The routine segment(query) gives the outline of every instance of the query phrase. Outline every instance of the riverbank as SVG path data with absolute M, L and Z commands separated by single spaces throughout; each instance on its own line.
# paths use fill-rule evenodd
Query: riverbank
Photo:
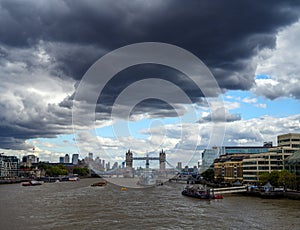
M 0 185 L 3 184 L 11 184 L 25 182 L 29 181 L 31 179 L 23 178 L 12 178 L 10 179 L 0 179 Z
M 300 192 L 298 191 L 287 191 L 284 193 L 284 197 L 290 199 L 296 200 L 300 200 Z

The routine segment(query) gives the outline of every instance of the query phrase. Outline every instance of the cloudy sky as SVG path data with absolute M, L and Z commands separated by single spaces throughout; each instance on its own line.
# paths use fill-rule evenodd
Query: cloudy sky
M 0 0 L 0 152 L 21 156 L 33 152 L 45 161 L 57 162 L 60 155 L 78 153 L 83 159 L 89 151 L 106 160 L 122 162 L 126 149 L 132 149 L 135 155 L 156 154 L 162 148 L 166 150 L 169 161 L 174 164 L 180 160 L 185 164 L 197 160 L 201 149 L 216 144 L 231 145 L 262 145 L 264 141 L 276 141 L 276 135 L 291 132 L 300 132 L 300 1 L 294 1 L 221 1 L 170 1 L 166 0 L 142 1 L 58 1 L 30 1 Z M 99 89 L 91 84 L 85 85 L 84 96 L 99 95 L 94 102 L 76 97 L 86 72 L 97 60 L 122 47 L 143 42 L 166 43 L 183 49 L 199 58 L 209 69 L 218 86 L 218 90 L 211 87 L 200 74 L 195 76 L 203 86 L 199 90 L 187 75 L 177 69 L 157 63 L 133 65 L 119 72 Z M 105 70 L 97 69 L 97 82 L 106 70 L 115 69 L 114 65 L 107 65 Z M 161 52 L 166 60 L 179 60 L 178 56 Z M 87 112 L 91 107 L 94 112 L 94 123 L 90 124 Z M 74 105 L 77 105 L 78 119 L 74 125 Z M 133 102 L 132 94 L 144 100 Z M 126 53 L 124 60 L 130 59 L 131 53 Z M 183 93 L 189 100 L 176 100 L 184 98 Z

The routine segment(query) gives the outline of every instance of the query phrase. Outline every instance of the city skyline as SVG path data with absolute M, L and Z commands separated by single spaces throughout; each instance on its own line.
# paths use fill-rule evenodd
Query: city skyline
M 163 148 L 174 166 L 180 161 L 184 165 L 199 158 L 202 149 L 209 147 L 212 132 L 225 128 L 224 136 L 220 133 L 221 145 L 263 145 L 264 140 L 276 143 L 276 136 L 285 133 L 300 133 L 300 68 L 298 64 L 300 60 L 300 46 L 298 40 L 300 36 L 300 4 L 293 1 L 250 2 L 218 1 L 213 3 L 209 1 L 193 2 L 189 4 L 173 1 L 132 2 L 90 1 L 86 4 L 79 1 L 72 2 L 62 1 L 46 2 L 0 1 L 0 94 L 0 127 L 1 131 L 0 150 L 8 155 L 24 156 L 33 152 L 43 161 L 58 161 L 59 157 L 68 154 L 79 154 L 80 159 L 90 152 L 110 162 L 122 162 L 127 149 L 132 149 L 136 155 L 156 154 Z M 84 110 L 81 122 L 85 132 L 74 134 L 72 106 L 76 98 L 76 90 L 87 70 L 100 58 L 119 48 L 132 44 L 143 42 L 153 42 L 171 44 L 194 54 L 208 67 L 218 84 L 221 94 L 213 90 L 208 98 L 201 90 L 195 90 L 189 79 L 180 72 L 168 67 L 159 65 L 138 65 L 121 71 L 106 85 L 96 103 L 95 110 L 95 126 L 85 123 Z M 181 102 L 173 104 L 155 100 L 162 90 L 157 84 L 147 83 L 147 87 L 153 91 L 152 97 L 133 105 L 128 101 L 118 102 L 118 97 L 127 88 L 142 80 L 155 78 L 171 82 L 179 87 L 190 99 L 191 103 Z M 119 106 L 131 111 L 130 117 L 124 117 L 120 114 L 111 120 L 112 109 Z M 141 95 L 145 92 L 140 88 L 134 94 Z M 86 95 L 92 94 L 94 88 L 88 88 Z M 123 132 L 124 126 L 128 127 L 129 133 Z M 221 102 L 225 110 L 220 112 Z M 225 114 L 225 120 L 217 120 Z M 210 87 L 204 83 L 205 89 Z

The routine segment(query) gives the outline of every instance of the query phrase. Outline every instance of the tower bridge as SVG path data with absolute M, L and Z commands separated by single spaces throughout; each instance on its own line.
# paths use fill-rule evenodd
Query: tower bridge
M 126 153 L 126 157 L 125 162 L 126 164 L 126 168 L 132 168 L 134 159 L 135 160 L 145 160 L 146 162 L 146 168 L 149 168 L 149 161 L 152 160 L 158 160 L 159 162 L 159 169 L 164 171 L 166 168 L 166 154 L 162 149 L 160 152 L 158 157 L 149 157 L 148 153 L 145 157 L 133 157 L 133 154 L 129 149 Z

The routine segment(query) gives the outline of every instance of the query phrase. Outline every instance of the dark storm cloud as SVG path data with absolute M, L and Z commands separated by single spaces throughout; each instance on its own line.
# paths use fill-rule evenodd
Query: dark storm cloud
M 275 34 L 278 29 L 295 21 L 298 17 L 297 10 L 299 6 L 299 1 L 261 1 L 253 3 L 253 1 L 192 1 L 188 3 L 181 1 L 152 1 L 145 4 L 141 1 L 55 1 L 47 2 L 1 1 L 1 7 L 0 38 L 2 43 L 14 46 L 29 46 L 41 40 L 55 42 L 92 45 L 100 49 L 108 51 L 131 43 L 148 41 L 165 42 L 178 45 L 194 53 L 200 58 L 216 73 L 220 85 L 227 88 L 242 89 L 249 89 L 253 82 L 253 76 L 244 75 L 243 71 L 247 69 L 247 61 L 259 50 L 266 47 L 273 47 L 275 43 Z M 89 57 L 83 53 L 82 57 L 75 51 L 59 53 L 60 49 L 51 53 L 62 63 L 61 67 L 77 80 L 97 56 L 91 52 Z M 239 72 L 237 79 L 229 77 L 235 72 Z M 81 59 L 81 63 L 69 60 L 73 58 Z M 104 54 L 100 50 L 98 57 Z
M 252 58 L 263 48 L 272 48 L 275 44 L 276 34 L 279 29 L 296 21 L 299 17 L 299 1 L 225 1 L 221 0 L 215 1 L 208 0 L 202 1 L 101 1 L 21 1 L 1 0 L 0 5 L 0 66 L 7 66 L 7 62 L 13 63 L 22 62 L 26 63 L 26 68 L 32 72 L 41 67 L 38 63 L 34 62 L 28 53 L 18 52 L 14 55 L 10 54 L 13 50 L 24 50 L 33 51 L 40 47 L 48 54 L 51 67 L 43 66 L 49 73 L 58 78 L 71 80 L 80 80 L 89 67 L 99 58 L 108 52 L 125 45 L 138 42 L 162 42 L 174 44 L 186 49 L 197 56 L 211 69 L 222 89 L 249 89 L 253 85 L 255 66 L 252 62 Z M 18 123 L 12 120 L 13 116 L 9 113 L 2 114 L 0 126 L 1 136 L 0 146 L 9 147 L 24 146 L 24 140 L 37 137 L 52 137 L 60 133 L 66 133 L 71 123 L 70 115 L 71 101 L 74 95 L 68 97 L 54 108 L 49 105 L 39 105 L 44 112 L 36 111 L 32 114 L 28 110 L 25 115 L 31 118 Z M 117 95 L 128 85 L 138 79 L 149 77 L 157 77 L 167 79 L 179 85 L 191 98 L 193 102 L 201 101 L 201 95 L 183 75 L 167 68 L 156 69 L 152 67 L 143 69 L 137 69 L 121 73 L 108 85 L 99 99 L 97 109 L 99 113 L 108 114 Z M 148 100 L 138 105 L 135 113 L 148 112 L 155 116 L 174 116 L 174 111 L 160 102 Z M 24 92 L 24 109 L 37 105 L 31 100 L 27 100 Z M 240 117 L 231 116 L 229 120 L 239 120 Z M 14 72 L 7 72 L 6 75 L 12 74 L 11 79 L 15 78 Z M 0 112 L 8 110 L 5 103 Z M 12 82 L 9 86 L 13 88 L 16 83 Z M 104 114 L 103 119 L 108 118 Z
M 120 72 L 113 77 L 106 85 L 101 93 L 98 102 L 102 105 L 97 112 L 104 112 L 100 109 L 106 108 L 109 109 L 105 112 L 110 112 L 110 108 L 114 105 L 116 99 L 114 95 L 119 95 L 122 91 L 135 82 L 139 80 L 147 79 L 152 78 L 160 79 L 164 79 L 171 82 L 175 84 L 188 95 L 192 102 L 197 103 L 201 101 L 202 93 L 195 84 L 188 80 L 186 76 L 182 73 L 176 70 L 169 67 L 156 64 L 145 64 L 141 65 L 136 65 L 128 68 Z M 159 100 L 150 100 L 150 99 L 141 103 L 136 106 L 134 111 L 137 113 L 146 113 L 157 114 L 162 112 L 162 116 L 166 116 L 168 112 L 170 116 L 174 116 L 176 113 L 166 103 Z M 149 84 L 149 90 L 151 87 L 151 92 L 153 93 L 153 97 L 163 94 L 160 90 L 167 90 L 155 85 L 151 86 Z M 140 92 L 134 92 L 137 94 Z

